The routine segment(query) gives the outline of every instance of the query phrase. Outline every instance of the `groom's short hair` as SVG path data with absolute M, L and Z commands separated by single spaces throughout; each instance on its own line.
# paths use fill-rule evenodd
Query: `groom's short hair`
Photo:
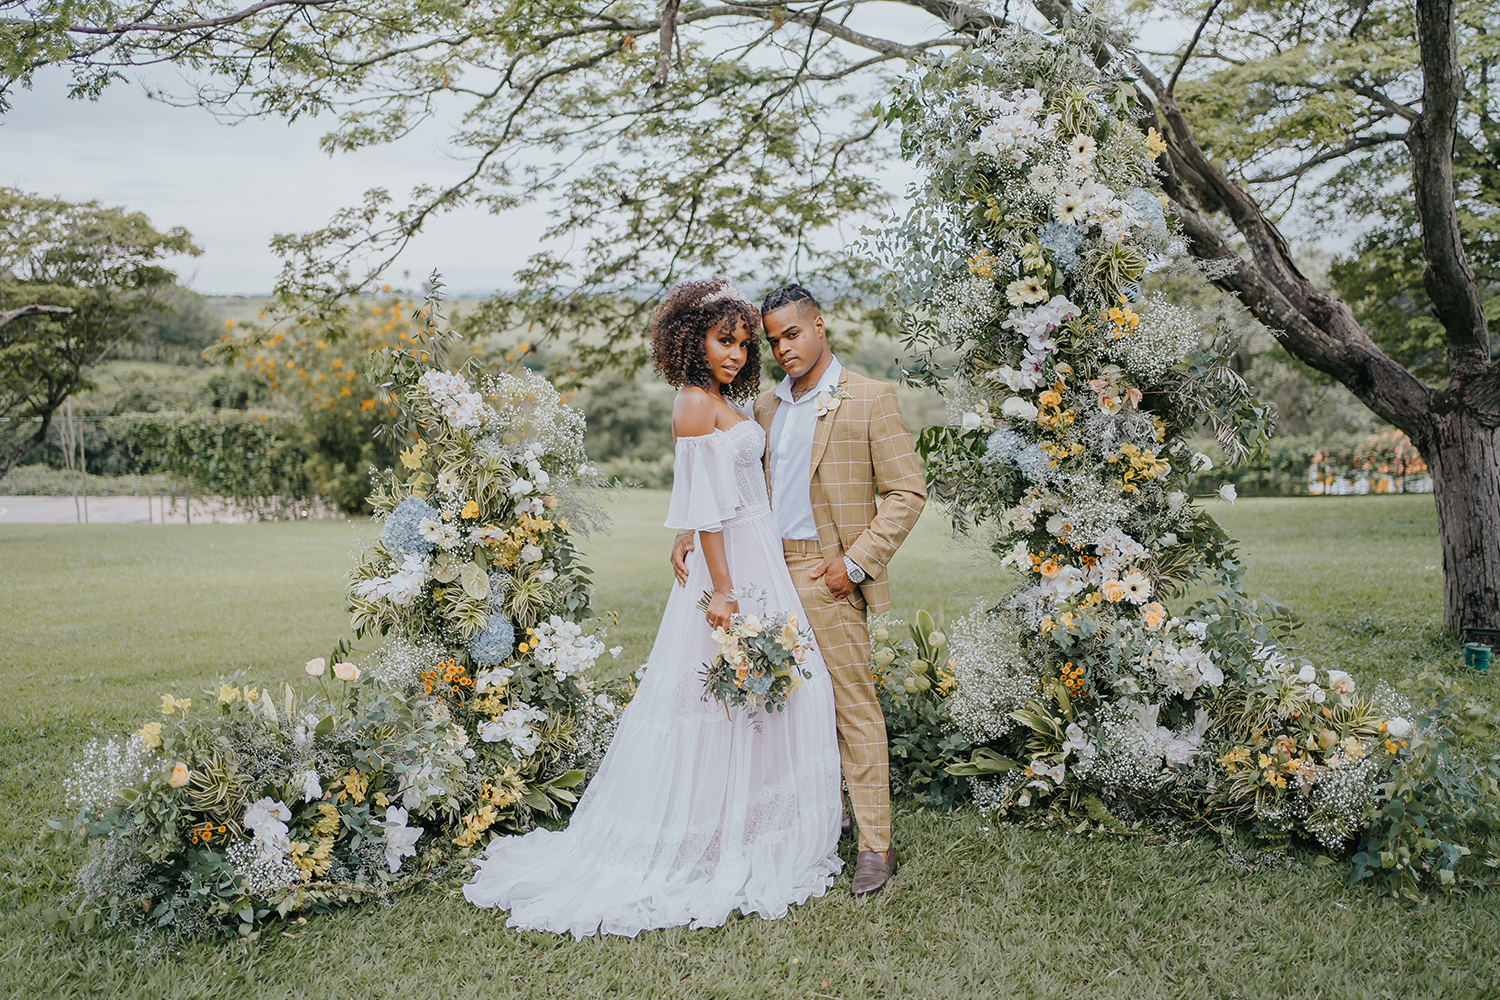
M 810 307 L 815 310 L 820 310 L 818 302 L 810 291 L 800 284 L 794 282 L 779 286 L 766 294 L 763 299 L 760 310 L 762 316 L 788 305 L 796 304 L 801 308 Z

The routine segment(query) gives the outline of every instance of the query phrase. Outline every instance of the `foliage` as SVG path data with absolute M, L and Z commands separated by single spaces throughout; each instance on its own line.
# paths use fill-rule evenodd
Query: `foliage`
M 371 468 L 390 466 L 397 459 L 390 440 L 375 433 L 397 412 L 394 402 L 367 374 L 365 363 L 371 353 L 386 348 L 431 347 L 433 331 L 425 324 L 413 323 L 417 302 L 390 294 L 369 299 L 355 298 L 328 312 L 307 312 L 270 327 L 252 323 L 235 333 L 225 332 L 206 355 L 256 376 L 271 392 L 288 400 L 297 414 L 304 471 L 316 492 L 348 512 L 367 510 Z
M 904 623 L 890 617 L 878 617 L 871 622 L 872 670 L 888 735 L 893 790 L 909 793 L 927 806 L 949 810 L 968 797 L 968 778 L 948 773 L 948 768 L 966 759 L 972 744 L 952 722 L 948 706 L 954 690 L 954 661 L 946 652 L 947 636 L 942 632 L 943 618 L 941 610 L 937 621 L 925 609 L 918 611 L 904 638 L 896 633 Z
M 1192 481 L 1200 491 L 1217 492 L 1225 483 L 1233 486 L 1239 496 L 1292 496 L 1309 494 L 1312 481 L 1325 493 L 1339 478 L 1351 483 L 1362 477 L 1370 484 L 1371 492 L 1402 492 L 1429 479 L 1427 464 L 1401 431 L 1389 430 L 1374 434 L 1309 435 L 1271 438 L 1260 453 L 1237 465 L 1229 465 L 1215 442 L 1200 442 L 1204 452 L 1214 463 L 1212 467 L 1198 473 Z
M 888 293 L 925 359 L 915 367 L 921 378 L 945 383 L 955 426 L 927 430 L 919 441 L 936 488 L 962 530 L 986 529 L 992 550 L 1021 574 L 1021 585 L 995 607 L 951 628 L 957 688 L 949 711 L 975 753 L 949 773 L 970 778 L 980 808 L 1005 814 L 1082 809 L 1091 824 L 1115 815 L 1176 814 L 1197 822 L 1239 822 L 1272 839 L 1296 835 L 1341 851 L 1369 824 L 1390 780 L 1412 762 L 1410 707 L 1387 691 L 1359 692 L 1353 677 L 1294 657 L 1288 611 L 1270 599 L 1249 600 L 1235 543 L 1189 495 L 1191 475 L 1212 465 L 1186 439 L 1202 419 L 1233 461 L 1263 448 L 1272 420 L 1221 356 L 1205 348 L 1193 317 L 1142 292 L 1147 266 L 1190 274 L 1154 193 L 1153 160 L 1166 144 L 1132 124 L 1132 95 L 1067 41 L 1011 33 L 908 79 L 891 100 L 887 117 L 901 122 L 903 151 L 926 171 L 908 216 L 872 242 L 889 266 Z M 1434 869 L 1445 883 L 1485 884 L 1486 876 L 1452 857 Z M 1161 601 L 1205 582 L 1211 593 L 1173 617 Z M 1449 823 L 1440 838 L 1483 852 L 1464 825 Z M 1224 485 L 1218 498 L 1233 503 L 1236 491 Z
M 11 188 L 0 188 L 0 314 L 27 307 L 45 307 L 54 311 L 18 316 L 0 326 L 0 416 L 21 421 L 19 434 L 8 434 L 0 444 L 0 475 L 18 463 L 25 454 L 45 439 L 55 414 L 73 393 L 93 387 L 88 371 L 162 312 L 159 293 L 174 286 L 175 275 L 158 262 L 166 256 L 202 253 L 183 228 L 157 231 L 143 214 L 100 205 L 97 201 L 78 203 L 40 197 Z
M 1171 13 L 1206 22 L 1202 41 L 1188 61 L 1176 91 L 1202 145 L 1226 171 L 1268 206 L 1300 207 L 1307 217 L 1360 235 L 1329 269 L 1330 282 L 1380 349 L 1429 383 L 1441 383 L 1447 375 L 1446 338 L 1423 285 L 1423 255 L 1405 130 L 1418 115 L 1423 87 L 1414 8 L 1391 2 L 1328 7 L 1297 0 L 1262 0 L 1229 8 L 1195 2 L 1168 4 Z M 1487 84 L 1465 88 L 1454 156 L 1454 192 L 1464 247 L 1491 316 L 1500 315 L 1500 160 L 1500 132 L 1491 124 L 1500 110 L 1500 96 Z M 1470 79 L 1487 80 L 1497 52 L 1491 26 L 1500 13 L 1493 0 L 1472 0 L 1458 4 L 1458 57 Z
M 165 472 L 191 482 L 200 493 L 222 497 L 244 509 L 278 517 L 287 505 L 310 498 L 315 492 L 303 469 L 307 458 L 299 447 L 300 427 L 285 414 L 260 414 L 221 410 L 216 412 L 131 414 L 110 419 L 111 430 L 137 454 L 137 467 L 150 472 Z
M 402 454 L 403 470 L 384 473 L 371 504 L 387 515 L 380 542 L 361 556 L 347 594 L 357 637 L 378 633 L 388 640 L 360 667 L 342 640 L 330 655 L 309 661 L 305 671 L 325 685 L 330 672 L 345 688 L 306 698 L 284 683 L 278 691 L 258 690 L 238 675 L 209 695 L 218 712 L 191 714 L 192 700 L 163 695 L 162 716 L 123 740 L 91 744 L 70 780 L 72 819 L 51 822 L 59 848 L 79 839 L 94 845 L 74 896 L 45 915 L 76 929 L 141 920 L 185 935 L 237 927 L 243 937 L 272 914 L 313 913 L 417 885 L 426 871 L 498 832 L 524 830 L 540 816 L 561 817 L 607 746 L 619 706 L 586 677 L 605 646 L 585 630 L 591 586 L 568 533 L 568 515 L 591 517 L 580 415 L 567 410 L 550 384 L 537 375 L 489 378 L 486 402 L 461 376 L 430 368 L 431 350 L 384 347 L 372 352 L 371 363 L 419 436 Z M 161 448 L 192 438 L 191 427 L 178 426 Z M 414 507 L 431 516 L 403 518 Z M 402 866 L 421 851 L 416 868 Z
M 436 705 L 411 703 L 371 682 L 307 696 L 282 683 L 275 696 L 238 674 L 200 700 L 163 696 L 160 721 L 148 722 L 132 735 L 87 746 L 68 783 L 72 818 L 48 821 L 57 849 L 82 839 L 93 845 L 76 891 L 61 908 L 42 912 L 44 918 L 76 929 L 144 923 L 186 935 L 237 928 L 242 937 L 272 914 L 314 913 L 387 893 L 413 883 L 413 873 L 400 874 L 403 857 L 416 853 L 405 820 L 421 814 L 441 821 L 443 797 L 427 794 L 434 785 L 452 789 L 454 799 L 463 794 L 464 733 L 434 715 Z

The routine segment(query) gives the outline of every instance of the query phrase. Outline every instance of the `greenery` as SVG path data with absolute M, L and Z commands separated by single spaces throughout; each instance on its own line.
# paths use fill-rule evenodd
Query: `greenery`
M 1000 992 L 1039 997 L 1242 996 L 1334 1000 L 1382 995 L 1479 999 L 1500 990 L 1500 918 L 1488 897 L 1432 896 L 1422 906 L 1345 883 L 1348 875 L 1299 847 L 1277 852 L 1160 830 L 1145 836 L 1103 837 L 995 824 L 967 807 L 942 815 L 898 799 L 894 818 L 903 870 L 887 892 L 864 902 L 846 896 L 847 880 L 782 921 L 736 920 L 723 928 L 579 942 L 506 930 L 497 915 L 472 909 L 457 893 L 458 880 L 396 896 L 391 904 L 279 924 L 246 945 L 176 943 L 111 934 L 78 937 L 50 930 L 28 909 L 67 891 L 82 852 L 54 859 L 36 831 L 60 806 L 64 765 L 89 737 L 115 734 L 157 709 L 159 691 L 199 698 L 225 670 L 247 668 L 264 681 L 300 673 L 302 659 L 347 626 L 339 606 L 351 544 L 375 526 L 360 522 L 194 526 L 0 527 L 0 580 L 21 629 L 0 651 L 11 695 L 0 709 L 0 765 L 8 808 L 0 819 L 0 927 L 8 944 L 6 996 L 44 998 L 91 995 L 257 999 L 308 990 L 309 976 L 330 990 L 393 998 L 448 997 L 480 987 L 505 996 L 747 996 L 785 995 L 970 997 Z M 1303 636 L 1337 667 L 1395 683 L 1429 664 L 1457 673 L 1459 653 L 1441 632 L 1439 550 L 1430 497 L 1244 500 L 1222 513 L 1225 526 L 1246 541 L 1249 586 L 1279 592 L 1307 615 Z M 670 583 L 664 493 L 635 491 L 612 502 L 617 531 L 584 543 L 599 584 L 596 605 L 624 612 L 625 669 L 645 655 Z M 948 601 L 970 576 L 965 549 L 945 547 L 941 518 L 927 516 L 893 562 L 896 614 L 911 621 L 922 601 Z M 93 611 L 87 620 L 73 612 L 85 600 Z M 1491 677 L 1474 684 L 1488 698 Z
M 11 419 L 0 436 L 0 476 L 20 462 L 23 456 L 45 440 L 55 415 L 75 392 L 92 387 L 90 369 L 161 316 L 165 290 L 175 287 L 175 274 L 158 263 L 165 257 L 202 252 L 183 228 L 157 231 L 143 214 L 100 205 L 97 201 L 75 203 L 41 197 L 11 188 L 0 188 L 0 355 L 0 416 Z

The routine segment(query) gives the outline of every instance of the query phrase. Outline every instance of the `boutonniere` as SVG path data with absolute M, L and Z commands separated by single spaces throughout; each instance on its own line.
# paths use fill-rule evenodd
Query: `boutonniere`
M 837 408 L 842 400 L 851 398 L 848 392 L 841 386 L 835 388 L 831 393 L 826 391 L 819 393 L 815 398 L 815 403 L 817 418 L 821 419 Z

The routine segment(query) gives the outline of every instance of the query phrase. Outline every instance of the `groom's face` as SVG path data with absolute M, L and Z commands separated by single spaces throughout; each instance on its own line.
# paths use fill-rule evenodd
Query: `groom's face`
M 767 338 L 775 359 L 784 372 L 795 380 L 814 368 L 822 359 L 828 348 L 823 320 L 818 309 L 806 303 L 792 303 L 766 313 L 763 320 Z

